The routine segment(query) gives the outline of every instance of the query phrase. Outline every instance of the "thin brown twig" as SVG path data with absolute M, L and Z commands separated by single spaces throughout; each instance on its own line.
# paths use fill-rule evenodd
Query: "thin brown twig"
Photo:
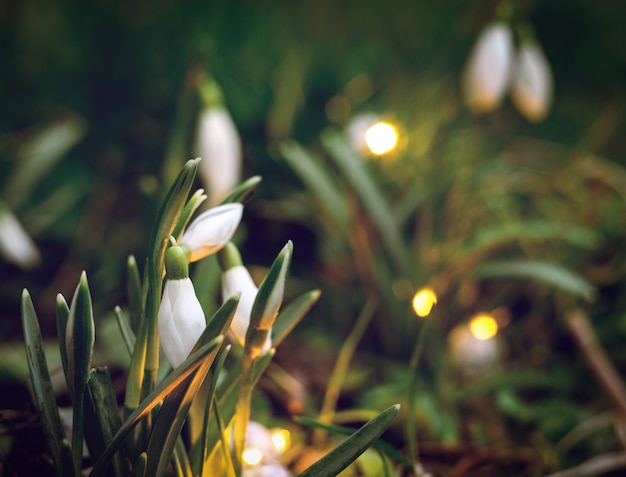
M 626 385 L 610 358 L 600 343 L 587 315 L 581 309 L 575 309 L 565 314 L 565 322 L 589 367 L 616 411 L 617 419 L 617 433 L 626 448 L 626 443 L 622 437 L 626 435 Z
M 626 453 L 620 452 L 618 453 L 610 453 L 604 454 L 591 458 L 579 465 L 575 467 L 547 475 L 544 477 L 583 477 L 591 475 L 595 475 L 626 468 Z

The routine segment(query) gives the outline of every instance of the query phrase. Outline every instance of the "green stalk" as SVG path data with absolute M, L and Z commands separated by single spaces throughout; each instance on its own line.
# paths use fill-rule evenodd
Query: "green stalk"
M 347 374 L 350 362 L 358 344 L 362 337 L 374 314 L 376 307 L 375 300 L 370 298 L 361 312 L 353 329 L 341 348 L 327 387 L 319 417 L 319 422 L 326 424 L 330 424 L 332 422 L 340 392 L 344 381 Z M 313 442 L 316 447 L 320 447 L 326 434 L 324 428 L 315 428 L 313 436 Z
M 422 475 L 421 466 L 419 459 L 419 452 L 417 438 L 417 427 L 415 424 L 415 408 L 414 404 L 415 398 L 417 370 L 420 358 L 424 345 L 426 336 L 429 328 L 430 322 L 433 318 L 432 313 L 426 320 L 420 332 L 409 363 L 409 379 L 407 387 L 407 425 L 407 440 L 412 467 L 418 477 Z

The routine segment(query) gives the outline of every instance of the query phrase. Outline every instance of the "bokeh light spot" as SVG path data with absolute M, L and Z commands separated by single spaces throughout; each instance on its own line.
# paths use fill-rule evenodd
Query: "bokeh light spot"
M 291 439 L 291 435 L 288 429 L 273 429 L 271 437 L 273 445 L 277 452 L 281 454 L 287 450 L 290 445 Z
M 394 126 L 386 122 L 378 122 L 370 127 L 366 132 L 365 139 L 367 145 L 371 152 L 377 155 L 382 155 L 389 152 L 395 148 L 398 142 L 398 134 Z
M 412 303 L 415 313 L 420 317 L 427 317 L 430 313 L 433 307 L 437 302 L 437 297 L 433 290 L 429 288 L 423 288 L 415 293 Z
M 263 459 L 263 453 L 260 449 L 254 448 L 248 448 L 244 450 L 242 457 L 244 463 L 250 466 L 256 466 L 260 464 Z
M 469 324 L 470 330 L 474 337 L 480 340 L 487 340 L 492 338 L 498 333 L 498 325 L 496 320 L 491 315 L 485 314 L 479 314 L 472 318 Z

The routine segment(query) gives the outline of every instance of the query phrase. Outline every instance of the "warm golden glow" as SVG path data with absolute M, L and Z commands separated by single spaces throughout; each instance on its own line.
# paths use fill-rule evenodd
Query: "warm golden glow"
M 427 317 L 430 313 L 433 307 L 437 302 L 437 298 L 433 290 L 429 288 L 423 288 L 415 293 L 412 303 L 415 313 L 420 317 Z
M 244 463 L 250 466 L 256 466 L 260 464 L 263 459 L 263 453 L 260 449 L 254 448 L 248 448 L 244 450 L 242 458 Z
M 365 135 L 365 140 L 367 145 L 371 152 L 377 155 L 381 155 L 389 152 L 395 148 L 398 142 L 398 135 L 395 127 L 389 123 L 383 122 L 377 122 L 368 129 Z
M 474 337 L 480 340 L 487 340 L 492 338 L 498 333 L 498 325 L 496 320 L 491 315 L 485 314 L 479 314 L 472 318 L 469 324 L 470 330 Z
M 290 432 L 286 429 L 274 429 L 271 436 L 272 442 L 277 452 L 281 454 L 287 450 L 290 445 L 291 441 L 291 437 Z

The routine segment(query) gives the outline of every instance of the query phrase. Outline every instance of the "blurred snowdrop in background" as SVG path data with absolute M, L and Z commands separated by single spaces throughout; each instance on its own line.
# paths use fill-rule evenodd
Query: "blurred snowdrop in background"
M 510 27 L 503 22 L 498 22 L 488 26 L 483 30 L 471 52 L 463 76 L 463 89 L 467 105 L 476 114 L 486 113 L 495 109 L 500 105 L 506 93 L 509 83 L 514 57 L 513 36 Z
M 201 87 L 201 95 L 202 105 L 200 114 L 198 119 L 195 150 L 197 155 L 202 158 L 199 168 L 199 177 L 207 191 L 209 207 L 219 204 L 241 180 L 242 156 L 242 148 L 240 135 L 230 114 L 223 102 L 223 94 L 219 86 L 213 79 L 208 79 Z

